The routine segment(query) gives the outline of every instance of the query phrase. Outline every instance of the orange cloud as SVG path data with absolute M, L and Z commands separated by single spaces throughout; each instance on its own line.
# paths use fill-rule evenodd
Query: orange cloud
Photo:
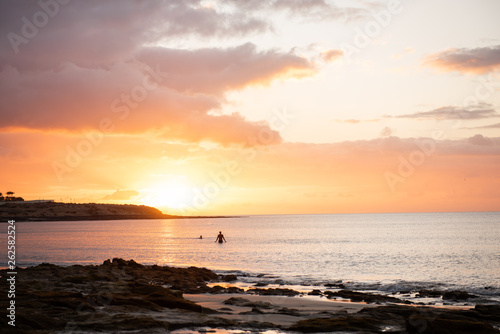
M 177 91 L 191 93 L 199 93 L 221 95 L 228 90 L 240 89 L 253 84 L 267 84 L 275 78 L 289 74 L 311 75 L 315 73 L 315 69 L 312 63 L 307 60 L 292 53 L 283 53 L 276 50 L 258 51 L 253 43 L 247 43 L 236 47 L 224 49 L 218 48 L 213 48 L 193 50 L 178 50 L 158 47 L 154 48 L 145 48 L 137 55 L 137 59 L 154 68 L 158 66 L 166 74 L 161 84 Z
M 431 55 L 424 59 L 425 64 L 446 71 L 455 71 L 465 73 L 479 74 L 491 72 L 500 69 L 500 45 L 495 46 L 467 49 L 469 48 L 454 49 L 450 49 Z
M 407 138 L 390 137 L 371 140 L 325 144 L 283 143 L 262 148 L 251 147 L 243 148 L 214 146 L 204 147 L 197 144 L 166 142 L 155 133 L 136 135 L 108 135 L 76 164 L 63 174 L 60 181 L 52 167 L 54 161 L 67 165 L 68 148 L 78 151 L 79 144 L 86 137 L 64 134 L 11 132 L 0 134 L 0 155 L 3 172 L 2 185 L 28 199 L 47 198 L 83 201 L 98 201 L 120 189 L 135 189 L 139 192 L 151 185 L 161 184 L 167 175 L 182 176 L 199 192 L 203 193 L 209 187 L 218 187 L 216 196 L 211 197 L 205 206 L 197 207 L 192 197 L 188 205 L 192 210 L 185 213 L 208 214 L 283 213 L 360 212 L 499 210 L 500 184 L 498 169 L 500 162 L 500 138 L 489 138 L 479 135 L 463 140 L 434 141 L 428 138 Z M 236 172 L 229 175 L 228 168 Z

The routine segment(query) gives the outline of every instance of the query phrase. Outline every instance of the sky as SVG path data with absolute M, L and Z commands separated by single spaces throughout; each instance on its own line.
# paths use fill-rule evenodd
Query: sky
M 192 215 L 291 214 L 470 211 L 500 211 L 500 2 L 496 0 L 396 0 L 392 1 L 334 0 L 203 0 L 125 1 L 12 0 L 0 2 L 0 192 L 12 191 L 26 200 L 47 199 L 80 203 L 92 202 L 151 205 L 166 213 Z

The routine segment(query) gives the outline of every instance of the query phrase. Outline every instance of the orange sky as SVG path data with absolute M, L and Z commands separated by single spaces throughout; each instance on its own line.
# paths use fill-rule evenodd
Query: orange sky
M 60 201 L 146 204 L 158 207 L 168 214 L 233 214 L 458 211 L 500 211 L 500 127 L 498 109 L 500 102 L 500 26 L 495 14 L 500 8 L 498 1 L 483 1 L 400 2 L 392 7 L 383 2 L 347 1 L 341 6 L 329 1 L 299 2 L 174 1 L 112 2 L 85 1 L 60 4 L 54 0 L 47 9 L 34 2 L 8 2 L 0 4 L 3 37 L 0 46 L 0 192 L 12 191 L 28 200 L 44 198 Z M 463 28 L 463 15 L 467 15 L 472 23 Z

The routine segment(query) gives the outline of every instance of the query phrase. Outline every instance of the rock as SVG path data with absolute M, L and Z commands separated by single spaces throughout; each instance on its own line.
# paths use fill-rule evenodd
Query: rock
M 232 274 L 228 275 L 225 275 L 221 277 L 221 280 L 225 282 L 230 282 L 235 281 L 237 280 L 237 276 Z
M 222 302 L 226 305 L 245 306 L 245 304 L 252 303 L 248 299 L 240 297 L 232 297 L 228 299 Z
M 61 330 L 65 327 L 67 322 L 63 319 L 54 318 L 46 315 L 41 312 L 30 312 L 27 314 L 18 311 L 16 314 L 16 329 L 27 330 L 31 329 L 38 330 Z
M 220 308 L 219 307 L 218 311 L 226 312 L 230 312 L 234 311 L 230 308 L 224 307 Z
M 341 280 L 340 280 L 338 281 L 337 281 L 333 283 L 328 283 L 324 284 L 325 287 L 330 288 L 339 288 L 344 289 L 345 287 L 344 283 L 343 285 Z
M 284 288 L 286 289 L 278 288 L 272 288 L 266 289 L 252 288 L 254 289 L 249 289 L 248 292 L 253 293 L 255 293 L 261 295 L 268 295 L 289 296 L 295 296 L 300 294 L 300 292 L 290 289 Z
M 462 300 L 466 300 L 470 298 L 477 298 L 477 296 L 470 294 L 464 291 L 461 291 L 457 290 L 455 291 L 448 291 L 443 293 L 443 299 L 446 300 L 452 300 L 457 301 Z
M 348 299 L 354 302 L 361 302 L 363 301 L 367 303 L 408 303 L 400 299 L 393 297 L 380 295 L 363 293 L 359 292 L 355 292 L 348 290 L 342 290 L 337 292 L 325 291 L 324 294 L 327 295 L 327 298 L 339 297 L 344 299 Z
M 315 289 L 311 291 L 308 294 L 308 295 L 321 296 L 322 294 L 323 293 L 319 290 Z
M 259 282 L 253 285 L 256 287 L 263 287 L 269 285 L 266 283 Z
M 475 306 L 474 310 L 479 314 L 481 318 L 492 321 L 499 322 L 500 324 L 500 305 L 480 305 L 480 304 Z
M 278 310 L 278 313 L 281 314 L 298 317 L 302 315 L 300 311 L 296 309 L 292 309 L 284 307 Z
M 435 290 L 421 290 L 417 293 L 416 297 L 425 298 L 432 297 L 430 298 L 435 298 L 440 297 L 443 295 L 443 291 Z
M 369 331 L 379 332 L 380 321 L 370 319 L 347 317 L 341 317 L 334 319 L 323 319 L 325 318 L 309 319 L 300 321 L 288 328 L 289 330 L 308 333 L 317 332 L 342 331 L 346 332 Z
M 138 329 L 147 329 L 160 328 L 165 330 L 169 330 L 169 323 L 157 320 L 151 317 L 130 315 L 126 314 L 119 314 L 114 316 L 105 318 L 101 320 L 88 321 L 77 325 L 78 328 L 100 331 L 108 331 L 112 332 L 119 331 L 135 331 Z
M 253 315 L 264 314 L 264 312 L 259 309 L 254 307 L 254 308 L 251 309 L 251 311 L 241 312 L 238 314 L 243 315 Z
M 222 304 L 229 305 L 240 306 L 244 307 L 261 308 L 268 309 L 272 307 L 272 304 L 267 302 L 260 302 L 262 301 L 253 302 L 245 298 L 239 297 L 232 297 L 222 302 L 224 303 Z
M 468 320 L 446 319 L 432 319 L 432 321 L 424 317 L 414 317 L 411 321 L 407 321 L 406 328 L 407 333 L 412 334 L 468 334 L 472 333 L 477 334 L 499 334 L 500 330 L 495 329 L 490 325 Z

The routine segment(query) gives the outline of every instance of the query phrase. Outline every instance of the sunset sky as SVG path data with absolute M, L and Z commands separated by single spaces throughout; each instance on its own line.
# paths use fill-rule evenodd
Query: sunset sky
M 0 192 L 12 191 L 27 200 L 46 199 L 67 202 L 133 203 L 156 206 L 166 213 L 199 215 L 451 211 L 500 211 L 500 0 L 403 0 L 399 1 L 327 0 L 255 0 L 79 1 L 57 0 L 23 1 L 0 1 Z

